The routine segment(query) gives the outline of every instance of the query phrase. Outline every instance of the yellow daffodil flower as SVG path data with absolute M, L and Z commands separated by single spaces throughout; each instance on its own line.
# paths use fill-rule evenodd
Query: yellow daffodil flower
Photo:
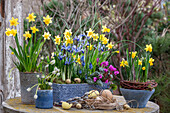
M 143 67 L 142 66 L 142 70 L 145 70 L 147 68 Z
M 108 43 L 109 39 L 105 38 L 101 41 L 103 42 L 101 43 L 106 45 Z
M 32 26 L 34 27 L 30 27 L 33 33 L 35 33 L 39 31 L 36 27 L 37 26 Z
M 154 61 L 154 59 L 152 58 L 149 59 L 150 66 L 152 66 Z
M 79 56 L 78 57 L 78 58 L 76 62 L 80 64 L 81 64 L 81 60 Z
M 34 23 L 36 16 L 34 16 L 34 13 L 31 13 L 31 15 L 30 13 L 26 19 L 30 21 L 29 22 L 33 21 Z
M 91 28 L 90 27 L 89 31 L 85 31 L 87 32 L 87 36 L 91 38 L 93 36 L 94 32 L 94 30 L 93 32 Z
M 11 33 L 15 38 L 16 33 L 17 35 L 17 30 L 13 29 L 12 28 Z
M 14 55 L 14 52 L 11 52 L 12 55 Z
M 103 26 L 102 25 L 102 30 L 103 34 L 105 32 L 110 32 L 110 29 L 105 26 L 107 25 Z
M 76 55 L 73 55 L 74 60 L 76 57 Z
M 119 51 L 114 51 L 117 53 L 119 53 Z
M 72 34 L 71 29 L 67 30 L 67 28 L 64 33 L 63 33 L 65 38 L 70 38 Z
M 99 41 L 103 41 L 103 40 L 105 37 L 106 39 L 105 34 L 101 34 L 99 39 L 101 40 Z
M 142 60 L 139 60 L 138 65 L 142 65 Z
M 93 36 L 92 36 L 94 41 L 98 41 L 99 35 L 98 37 L 98 32 L 96 35 L 94 32 Z
M 56 44 L 60 45 L 61 36 L 60 38 L 59 35 L 54 37 L 56 38 L 54 39 L 55 43 Z
M 147 51 L 152 52 L 152 45 L 150 44 L 151 45 L 146 45 L 146 49 L 145 47 L 146 53 Z
M 16 18 L 15 20 L 13 16 L 11 20 L 9 20 L 10 22 L 10 26 L 18 26 L 16 25 L 20 23 L 16 22 L 18 21 L 18 18 Z
M 108 50 L 112 49 L 114 45 L 113 45 L 111 41 L 106 47 L 108 48 Z
M 75 56 L 73 52 L 72 55 L 74 60 L 76 58 L 76 54 Z
M 10 28 L 6 28 L 6 32 L 5 32 L 7 36 L 11 36 L 11 29 Z
M 92 50 L 93 49 L 93 45 L 89 44 L 91 45 L 86 47 L 90 49 L 88 50 Z
M 44 32 L 44 35 L 42 35 L 44 38 L 44 40 L 47 40 L 45 39 L 50 40 L 51 33 L 50 35 L 49 32 Z
M 73 39 L 71 38 L 66 38 L 66 42 L 65 40 L 66 46 L 69 44 L 72 44 L 73 43 Z
M 30 35 L 29 31 L 25 31 L 25 34 L 22 35 L 26 38 L 24 39 L 27 40 L 27 38 L 31 38 L 31 33 Z
M 122 59 L 122 61 L 120 63 L 121 68 L 123 65 L 123 67 L 128 66 L 128 62 L 126 61 L 124 60 L 126 59 Z
M 137 53 L 136 51 L 134 52 L 132 52 L 132 58 L 136 58 L 135 57 Z
M 45 24 L 48 26 L 51 22 L 52 24 L 52 17 L 51 19 L 49 15 L 47 15 L 47 16 L 42 18 L 45 19 L 42 21 L 46 23 Z

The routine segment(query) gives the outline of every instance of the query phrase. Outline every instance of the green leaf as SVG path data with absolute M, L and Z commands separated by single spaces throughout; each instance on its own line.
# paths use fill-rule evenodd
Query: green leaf
M 98 85 L 103 87 L 103 83 L 99 78 L 96 83 Z
M 88 84 L 94 84 L 94 82 L 89 76 L 86 81 L 87 81 Z

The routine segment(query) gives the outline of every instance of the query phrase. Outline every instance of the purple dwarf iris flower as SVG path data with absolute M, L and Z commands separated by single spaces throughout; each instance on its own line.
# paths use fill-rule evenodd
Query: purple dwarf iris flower
M 85 62 L 83 60 L 82 64 L 83 68 L 85 66 Z
M 87 37 L 87 39 L 90 39 L 90 37 Z
M 68 61 L 68 58 L 66 58 L 65 65 L 68 64 L 68 66 L 71 62 L 70 63 L 71 59 L 70 57 Z
M 104 51 L 105 45 L 101 45 L 100 41 L 99 44 L 98 50 L 101 51 L 99 50 Z
M 99 65 L 104 67 L 108 66 L 108 61 L 104 61 L 106 62 L 103 62 Z
M 95 83 L 97 81 L 97 77 L 94 77 L 93 80 Z
M 116 71 L 118 69 L 114 68 L 111 64 L 109 67 L 110 71 Z
M 85 76 L 85 79 L 87 79 L 88 75 L 87 77 L 87 73 Z
M 81 59 L 82 63 L 84 60 L 84 56 L 82 56 Z
M 63 57 L 61 52 L 60 51 L 58 57 L 61 61 L 66 55 L 64 53 Z
M 62 47 L 61 45 L 61 51 L 63 51 L 63 49 L 69 52 L 71 52 L 71 46 L 66 46 L 64 42 Z
M 84 49 L 81 49 L 81 51 L 84 55 Z
M 77 48 L 76 45 L 73 45 L 72 48 L 72 50 L 75 50 Z
M 114 73 L 115 75 L 119 74 L 119 71 L 115 71 Z
M 88 41 L 87 44 L 84 46 L 89 46 L 90 45 Z
M 81 72 L 83 71 L 79 70 L 79 74 L 83 73 Z
M 97 58 L 97 64 L 99 62 L 99 58 Z
M 93 67 L 93 66 L 90 62 L 89 69 L 92 69 Z
M 86 35 L 82 34 L 81 34 L 77 37 L 80 39 L 82 39 L 82 37 L 88 37 Z
M 79 37 L 75 36 L 76 37 L 72 40 L 76 40 L 79 41 L 81 39 Z
M 107 72 L 108 72 L 108 69 L 105 68 L 104 71 Z
M 97 49 L 97 46 L 96 45 L 92 46 L 96 49 Z
M 108 79 L 104 82 L 107 83 L 108 83 Z
M 80 46 L 77 48 L 76 48 L 75 44 L 72 48 L 73 51 L 75 51 L 75 53 L 82 52 L 82 46 Z M 83 51 L 84 53 L 84 50 Z
M 100 80 L 102 77 L 101 73 L 99 76 Z

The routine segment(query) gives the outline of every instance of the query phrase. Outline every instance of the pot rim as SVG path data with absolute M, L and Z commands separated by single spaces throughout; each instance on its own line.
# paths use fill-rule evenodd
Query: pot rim
M 147 81 L 147 82 L 128 81 L 128 80 L 124 80 L 120 82 L 126 82 L 126 83 L 144 84 L 149 82 L 153 82 L 153 81 Z M 155 81 L 154 82 L 155 82 Z
M 63 85 L 74 85 L 78 84 L 76 85 L 85 84 L 89 84 L 87 83 L 80 83 L 76 84 L 78 83 L 74 84 L 62 84 L 54 83 L 52 84 Z
M 38 91 L 53 91 L 53 89 L 45 90 L 38 89 Z
M 42 74 L 42 72 L 20 72 L 18 73 L 30 74 Z
M 124 88 L 120 88 L 121 91 L 121 89 L 125 90 L 123 89 L 128 90 L 129 90 L 133 91 L 131 90 L 136 91 L 148 91 L 153 92 L 151 91 L 155 91 L 155 88 L 154 88 L 150 91 L 150 90 L 142 90 L 138 89 L 140 90 L 134 89 L 130 89 Z
M 69 84 L 65 84 L 67 83 L 63 84 L 54 83 L 52 84 L 63 85 L 74 85 L 78 84 L 76 85 L 84 84 L 93 85 L 97 85 L 95 84 L 91 84 L 85 83 L 81 83 Z M 109 84 L 104 82 L 103 82 L 105 84 Z

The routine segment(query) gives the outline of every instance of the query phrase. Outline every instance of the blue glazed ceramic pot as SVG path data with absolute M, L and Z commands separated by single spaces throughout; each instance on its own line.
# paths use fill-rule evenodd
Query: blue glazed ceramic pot
M 38 90 L 37 94 L 38 98 L 36 100 L 35 105 L 36 103 L 36 108 L 47 109 L 54 107 L 53 106 L 53 90 Z
M 120 90 L 122 94 L 126 101 L 127 102 L 131 100 L 135 100 L 137 101 L 133 101 L 129 103 L 128 103 L 130 107 L 137 108 L 137 107 L 140 108 L 144 108 L 152 95 L 155 91 L 155 89 L 151 90 L 153 91 L 145 90 L 140 90 L 128 89 L 120 88 Z
M 109 84 L 103 83 L 103 87 L 96 85 L 90 85 L 86 83 L 78 84 L 59 84 L 53 83 L 53 98 L 54 102 L 57 102 L 66 101 L 71 98 L 78 97 L 79 97 L 83 96 L 86 92 L 88 92 L 92 90 L 96 90 L 100 91 L 100 90 L 109 88 Z

